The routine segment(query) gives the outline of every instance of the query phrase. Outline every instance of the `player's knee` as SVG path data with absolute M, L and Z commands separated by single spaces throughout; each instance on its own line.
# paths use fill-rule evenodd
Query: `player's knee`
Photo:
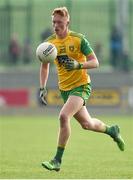
M 61 127 L 65 126 L 68 122 L 68 115 L 67 117 L 66 113 L 62 113 L 64 112 L 60 113 L 59 118 Z

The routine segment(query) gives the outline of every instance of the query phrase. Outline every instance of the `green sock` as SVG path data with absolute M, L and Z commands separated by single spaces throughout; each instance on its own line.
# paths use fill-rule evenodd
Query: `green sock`
M 111 130 L 109 126 L 106 126 L 106 128 L 105 133 L 109 135 L 111 135 Z
M 58 146 L 57 149 L 57 150 L 56 154 L 54 158 L 61 163 L 61 161 L 64 151 L 65 148 L 63 147 Z
M 105 132 L 107 134 L 111 136 L 112 138 L 113 136 L 114 135 L 112 130 L 113 126 L 109 127 L 111 126 L 107 126 Z

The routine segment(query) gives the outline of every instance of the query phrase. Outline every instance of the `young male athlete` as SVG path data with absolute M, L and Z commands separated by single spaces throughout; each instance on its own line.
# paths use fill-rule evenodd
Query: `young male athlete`
M 57 68 L 59 89 L 60 89 L 61 95 L 64 101 L 64 104 L 60 112 L 59 117 L 60 123 L 58 140 L 57 151 L 55 155 L 51 161 L 44 161 L 42 164 L 43 167 L 49 170 L 59 171 L 61 165 L 63 153 L 66 145 L 70 136 L 71 130 L 70 121 L 73 116 L 81 125 L 83 129 L 89 130 L 97 132 L 104 133 L 111 136 L 118 146 L 121 151 L 124 151 L 124 142 L 120 135 L 120 131 L 117 125 L 112 126 L 108 126 L 104 124 L 101 120 L 91 117 L 86 107 L 86 102 L 90 96 L 91 90 L 91 82 L 90 77 L 87 73 L 87 69 L 97 68 L 100 65 L 95 54 L 90 46 L 89 42 L 87 40 L 83 35 L 69 30 L 69 25 L 70 19 L 68 11 L 66 7 L 55 8 L 52 14 L 52 18 L 53 28 L 55 33 L 47 39 L 47 41 L 53 43 L 56 47 L 58 51 L 58 55 L 56 59 L 55 58 L 55 63 Z M 46 100 L 46 96 L 47 92 L 46 87 L 49 71 L 49 64 L 41 64 L 40 69 L 40 97 L 42 101 L 45 105 L 47 104 Z

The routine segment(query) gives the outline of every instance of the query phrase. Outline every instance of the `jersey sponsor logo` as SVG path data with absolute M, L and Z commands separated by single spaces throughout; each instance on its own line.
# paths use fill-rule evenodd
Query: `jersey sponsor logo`
M 67 55 L 59 55 L 61 56 L 57 56 L 58 63 L 61 65 L 62 65 L 68 61 L 69 59 Z

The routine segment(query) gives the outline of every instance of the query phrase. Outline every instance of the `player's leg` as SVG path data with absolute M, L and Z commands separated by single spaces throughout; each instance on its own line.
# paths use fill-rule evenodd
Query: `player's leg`
M 70 135 L 70 120 L 76 112 L 77 113 L 82 107 L 83 103 L 83 99 L 81 97 L 75 96 L 70 96 L 67 101 L 62 108 L 59 115 L 60 125 L 59 133 L 58 144 L 60 146 L 65 146 L 67 143 L 68 139 Z
M 60 166 L 61 164 L 62 158 L 64 151 L 66 145 L 70 136 L 71 131 L 70 122 L 71 117 L 81 109 L 83 105 L 83 101 L 84 102 L 82 98 L 77 96 L 69 96 L 68 100 L 66 102 L 62 108 L 59 115 L 60 125 L 58 139 L 58 145 L 56 154 L 52 161 L 48 162 L 46 161 L 42 163 L 43 167 L 44 167 L 49 170 L 56 170 L 56 171 L 60 170 Z
M 107 125 L 104 125 L 106 124 L 98 119 L 94 118 L 92 118 L 86 108 L 86 106 L 83 106 L 74 116 L 75 119 L 80 123 L 84 130 L 85 129 L 90 130 L 98 132 L 105 132 L 107 127 Z
M 124 151 L 124 145 L 125 147 L 124 141 L 121 136 L 120 133 L 119 127 L 117 125 L 109 127 L 110 126 L 108 126 L 100 120 L 96 118 L 92 118 L 87 110 L 85 106 L 83 106 L 74 116 L 75 118 L 81 125 L 84 129 L 91 130 L 97 132 L 105 133 L 111 136 L 117 144 L 121 151 Z

